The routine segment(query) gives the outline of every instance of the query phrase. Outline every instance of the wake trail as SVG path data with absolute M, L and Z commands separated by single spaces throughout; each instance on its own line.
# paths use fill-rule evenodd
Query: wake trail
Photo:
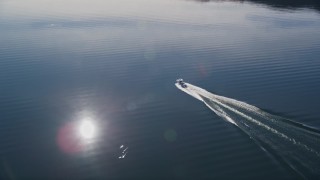
M 320 176 L 320 134 L 319 130 L 314 129 L 286 118 L 271 114 L 244 102 L 211 93 L 201 88 L 188 83 L 184 83 L 188 86 L 184 89 L 178 84 L 175 85 L 181 90 L 201 101 L 205 103 L 205 105 L 223 119 L 237 126 L 257 142 L 258 145 L 271 154 L 278 160 L 286 164 L 302 177 L 307 179 L 310 178 L 312 179 Z

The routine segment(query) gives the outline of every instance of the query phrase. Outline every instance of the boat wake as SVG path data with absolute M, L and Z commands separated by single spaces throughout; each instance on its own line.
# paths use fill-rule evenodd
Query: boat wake
M 320 131 L 304 125 L 279 116 L 273 115 L 262 110 L 256 107 L 240 101 L 211 93 L 201 88 L 185 82 L 186 87 L 182 87 L 176 82 L 176 87 L 206 104 L 205 105 L 226 121 L 231 123 L 237 126 L 252 138 L 262 148 L 271 154 L 277 159 L 286 164 L 302 177 L 308 179 L 308 178 L 312 179 L 320 176 Z

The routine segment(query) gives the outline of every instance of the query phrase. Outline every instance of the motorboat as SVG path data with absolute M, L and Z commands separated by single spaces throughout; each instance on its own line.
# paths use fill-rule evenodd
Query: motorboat
M 176 82 L 183 88 L 187 88 L 187 86 L 183 80 L 184 79 L 179 78 L 181 79 L 177 79 Z

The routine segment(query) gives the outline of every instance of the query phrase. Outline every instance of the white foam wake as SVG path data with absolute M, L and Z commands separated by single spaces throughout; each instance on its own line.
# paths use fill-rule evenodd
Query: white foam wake
M 259 144 L 259 145 L 272 154 L 280 161 L 285 163 L 303 177 L 312 179 L 320 176 L 320 135 L 319 131 L 279 116 L 273 115 L 262 110 L 252 105 L 233 99 L 217 95 L 209 92 L 201 88 L 188 83 L 186 83 L 187 88 L 183 88 L 178 84 L 176 84 L 177 88 L 183 91 L 201 101 L 219 116 L 223 119 L 235 125 L 241 129 Z

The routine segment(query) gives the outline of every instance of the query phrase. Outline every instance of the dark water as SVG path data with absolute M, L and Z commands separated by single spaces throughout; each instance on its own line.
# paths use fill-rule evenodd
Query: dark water
M 61 1 L 37 0 L 21 1 L 1 0 L 0 6 L 0 179 L 135 179 L 197 179 L 206 178 L 229 179 L 301 179 L 298 175 L 288 167 L 266 153 L 238 128 L 222 120 L 201 103 L 181 92 L 174 85 L 175 79 L 181 77 L 214 93 L 246 102 L 266 111 L 320 129 L 320 23 L 319 4 L 309 1 L 292 1 L 278 4 L 274 1 L 248 1 L 230 2 L 212 1 L 206 2 L 174 0 L 131 0 L 111 1 L 95 0 L 91 1 L 79 0 Z

